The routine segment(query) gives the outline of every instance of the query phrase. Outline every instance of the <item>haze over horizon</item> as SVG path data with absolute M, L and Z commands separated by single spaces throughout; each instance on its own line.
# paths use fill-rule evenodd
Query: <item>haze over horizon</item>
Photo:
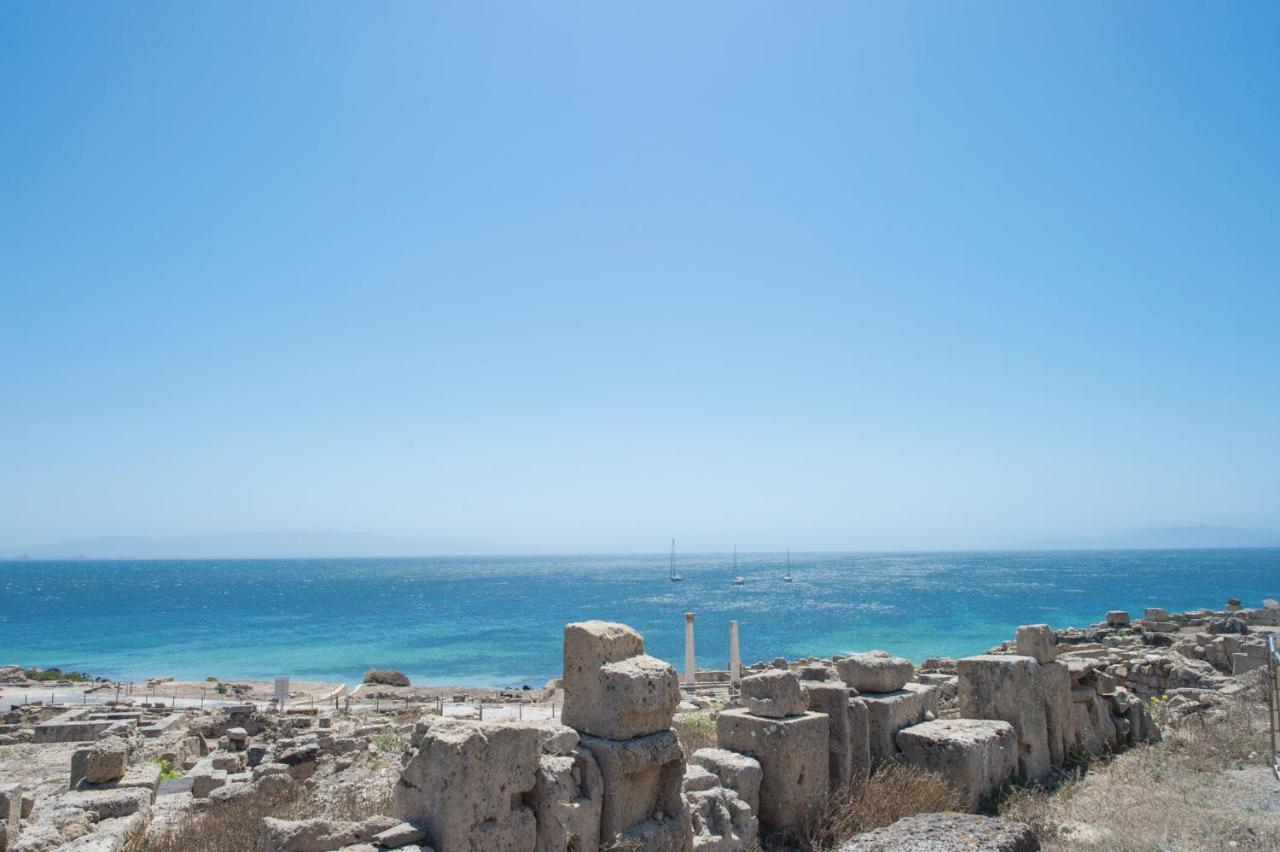
M 253 530 L 328 530 L 479 547 L 488 553 L 655 551 L 674 533 L 689 550 L 963 549 L 1105 539 L 1126 530 L 1195 526 L 1280 531 L 1280 242 L 1280 50 L 1280 5 L 942 4 L 455 5 L 184 7 L 140 2 L 125 6 L 4 4 L 0 16 L 0 106 L 8 127 L 0 144 L 0 550 L 112 536 L 160 539 Z

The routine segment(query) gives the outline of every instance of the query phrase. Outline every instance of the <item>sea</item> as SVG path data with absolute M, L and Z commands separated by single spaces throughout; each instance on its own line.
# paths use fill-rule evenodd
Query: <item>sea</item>
M 81 671 L 125 681 L 166 674 L 185 679 L 256 679 L 276 676 L 355 683 L 372 667 L 403 670 L 415 683 L 537 688 L 560 673 L 563 625 L 590 618 L 624 622 L 643 633 L 650 654 L 683 666 L 684 613 L 694 612 L 698 666 L 726 668 L 730 620 L 739 621 L 743 662 L 881 649 L 912 659 L 978 654 L 1010 637 L 1021 623 L 1080 626 L 1101 621 L 1109 609 L 1128 609 L 1137 619 L 1145 606 L 1179 610 L 1222 607 L 1229 596 L 1251 607 L 1280 596 L 1280 549 L 897 553 L 792 553 L 792 582 L 784 582 L 785 558 L 782 554 L 739 554 L 737 571 L 746 581 L 737 586 L 729 553 L 678 556 L 679 583 L 668 579 L 668 554 L 281 560 L 123 561 L 0 561 L 0 662 Z

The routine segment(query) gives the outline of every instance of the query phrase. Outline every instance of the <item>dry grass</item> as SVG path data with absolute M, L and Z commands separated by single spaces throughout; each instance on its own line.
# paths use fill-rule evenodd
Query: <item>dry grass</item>
M 890 764 L 883 767 L 864 782 L 832 793 L 824 810 L 813 819 L 802 837 L 792 839 L 792 843 L 801 850 L 821 850 L 833 848 L 856 834 L 891 824 L 900 818 L 915 814 L 962 809 L 961 795 L 943 776 L 927 772 L 914 766 Z
M 189 812 L 162 830 L 150 832 L 131 846 L 129 852 L 244 852 L 258 849 L 264 817 L 298 820 L 321 816 L 329 819 L 359 821 L 374 815 L 393 813 L 392 785 L 384 783 L 349 784 L 330 787 L 321 799 L 318 791 L 308 794 L 304 785 L 295 783 L 273 793 L 260 793 L 227 803 L 216 803 L 198 812 Z
M 258 849 L 264 817 L 302 819 L 311 816 L 302 785 L 293 784 L 271 795 L 261 794 L 226 803 L 214 804 L 199 812 L 190 812 L 160 831 L 149 832 L 129 846 L 129 852 L 234 852 Z
M 673 727 L 676 731 L 684 752 L 686 756 L 692 755 L 694 751 L 703 748 L 717 748 L 716 722 L 709 712 L 705 711 L 681 713 L 673 722 Z
M 1001 813 L 1032 825 L 1046 850 L 1115 850 L 1119 852 L 1153 852 L 1157 850 L 1280 849 L 1280 786 L 1269 771 L 1269 745 L 1265 699 L 1259 688 L 1233 698 L 1211 716 L 1195 716 L 1169 724 L 1162 744 L 1133 749 L 1108 761 L 1095 763 L 1080 779 L 1063 783 L 1054 793 L 1025 789 L 1012 794 L 1001 804 Z

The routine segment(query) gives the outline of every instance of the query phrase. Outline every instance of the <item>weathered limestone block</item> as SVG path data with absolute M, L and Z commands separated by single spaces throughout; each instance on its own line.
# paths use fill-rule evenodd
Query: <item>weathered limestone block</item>
M 0 820 L 11 820 L 15 825 L 22 817 L 24 790 L 23 786 L 16 783 L 0 783 Z
M 401 822 L 374 835 L 371 839 L 374 846 L 383 849 L 398 849 L 406 847 L 412 844 L 416 844 L 425 839 L 425 832 L 411 823 Z
M 758 814 L 760 789 L 763 777 L 763 773 L 760 763 L 754 758 L 744 754 L 719 748 L 704 748 L 696 751 L 690 758 L 691 763 L 704 767 L 714 773 L 720 781 L 720 785 L 733 790 L 754 814 Z
M 685 774 L 682 781 L 682 790 L 686 796 L 691 792 L 703 791 L 722 786 L 719 777 L 713 772 L 699 765 L 692 763 L 687 763 L 685 769 Z
M 897 734 L 897 742 L 906 762 L 930 772 L 941 774 L 957 787 L 968 810 L 976 810 L 983 798 L 999 790 L 1012 781 L 1017 771 L 1018 746 L 1016 734 L 1009 723 L 996 720 L 954 719 L 927 722 L 904 729 Z
M 686 792 L 685 797 L 690 816 L 692 829 L 692 849 L 696 852 L 741 852 L 753 848 L 758 832 L 758 818 L 733 790 L 724 787 L 716 786 L 710 788 Z
M 571 727 L 549 720 L 530 723 L 540 731 L 542 738 L 542 750 L 544 754 L 563 756 L 573 756 L 579 744 L 579 734 Z
M 348 821 L 315 818 L 303 820 L 289 820 L 266 817 L 263 821 L 263 828 L 258 852 L 331 852 L 359 842 L 356 835 L 356 824 Z
M 1050 762 L 1055 766 L 1062 766 L 1076 744 L 1072 708 L 1072 682 L 1069 666 L 1062 662 L 1052 661 L 1041 664 L 1038 671 L 1040 694 L 1045 709 L 1046 735 L 1050 756 Z
M 91 784 L 103 784 L 118 780 L 124 776 L 128 766 L 128 745 L 123 739 L 116 737 L 108 737 L 96 742 L 86 750 L 77 750 L 86 752 L 83 757 L 83 780 Z
M 600 823 L 600 841 L 607 845 L 620 837 L 647 850 L 684 849 L 691 843 L 688 815 L 685 810 L 681 792 L 685 764 L 678 738 L 674 731 L 666 730 L 654 734 L 623 741 L 587 736 L 581 738 L 580 746 L 591 753 L 599 767 L 603 789 Z M 672 846 L 652 845 L 671 842 Z
M 897 751 L 895 735 L 902 729 L 926 721 L 927 714 L 937 715 L 939 708 L 939 687 L 917 683 L 906 683 L 901 690 L 882 694 L 864 693 L 857 698 L 866 706 L 868 737 L 868 761 L 871 769 L 894 759 Z
M 1039 664 L 1052 661 L 1056 656 L 1056 638 L 1051 628 L 1046 624 L 1018 626 L 1016 633 L 1016 651 L 1017 655 L 1033 657 Z
M 854 654 L 839 658 L 834 661 L 842 680 L 860 693 L 891 693 L 899 690 L 911 680 L 915 669 L 908 660 L 890 655 L 886 651 L 876 650 L 868 652 Z
M 741 681 L 741 702 L 746 709 L 756 715 L 771 718 L 782 718 L 801 715 L 807 710 L 807 697 L 796 675 L 788 670 L 774 670 L 746 676 Z
M 530 725 L 475 722 L 441 718 L 416 727 L 412 739 L 416 748 L 395 789 L 395 817 L 422 827 L 431 846 L 437 849 L 482 852 L 527 852 L 534 847 L 537 831 L 534 811 L 521 803 L 524 796 L 534 790 L 543 740 L 537 728 Z
M 1170 621 L 1169 613 L 1163 608 L 1150 608 L 1144 608 L 1143 621 L 1150 622 L 1166 622 Z
M 192 783 L 191 791 L 193 798 L 208 798 L 213 791 L 227 784 L 228 773 L 224 770 L 215 770 L 210 766 L 203 769 L 199 767 L 191 773 Z
M 865 755 L 869 746 L 865 705 L 860 703 L 859 712 L 855 712 L 850 700 L 849 689 L 843 682 L 838 681 L 807 682 L 809 709 L 826 714 L 829 720 L 829 782 L 832 789 L 838 789 L 849 785 L 853 779 L 854 757 Z
M 1108 611 L 1106 618 L 1106 624 L 1110 627 L 1126 627 L 1130 625 L 1130 615 L 1127 611 L 1119 610 Z
M 743 709 L 721 711 L 717 718 L 717 740 L 720 748 L 741 753 L 756 759 L 763 770 L 758 813 L 761 828 L 768 833 L 784 836 L 796 830 L 825 802 L 829 790 L 828 753 L 828 719 L 824 714 L 812 713 L 785 719 L 770 719 L 756 716 Z
M 600 847 L 603 780 L 598 766 L 592 754 L 584 749 L 576 748 L 568 755 L 544 755 L 539 762 L 534 790 L 527 799 L 534 810 L 537 820 L 536 852 L 598 852 Z
M 1024 656 L 980 655 L 959 660 L 956 665 L 959 676 L 959 713 L 964 718 L 1004 720 L 1012 725 L 1019 740 L 1019 776 L 1028 781 L 1043 779 L 1052 772 L 1046 712 L 1040 685 L 1039 666 L 1033 658 Z
M 644 654 L 643 638 L 627 625 L 599 621 L 566 624 L 564 644 L 564 679 L 565 699 L 561 717 L 562 722 L 580 732 L 605 739 L 624 740 L 668 730 L 680 697 L 676 670 L 666 663 Z
M 1238 652 L 1231 655 L 1231 670 L 1233 675 L 1237 676 L 1261 667 L 1266 666 L 1266 660 L 1265 656 L 1260 656 Z
M 869 711 L 866 702 L 860 697 L 849 697 L 850 726 L 851 730 L 850 753 L 851 781 L 856 782 L 865 780 L 870 776 L 871 764 Z
M 1024 824 L 1002 819 L 969 814 L 930 813 L 904 817 L 890 825 L 857 835 L 837 848 L 836 852 L 949 852 L 956 849 L 968 852 L 1035 852 L 1041 847 L 1033 831 Z

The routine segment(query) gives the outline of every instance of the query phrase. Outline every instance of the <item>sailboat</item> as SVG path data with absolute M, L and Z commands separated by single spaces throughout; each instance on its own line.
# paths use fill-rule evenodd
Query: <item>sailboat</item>
M 745 585 L 745 577 L 737 574 L 737 565 L 738 565 L 736 545 L 735 544 L 733 555 L 733 564 L 734 570 L 733 585 Z
M 675 582 L 683 581 L 683 577 L 675 573 L 674 565 L 675 551 L 675 540 L 673 537 L 671 545 L 670 568 L 670 581 Z
M 793 580 L 791 570 L 789 548 L 787 548 L 786 565 L 786 573 L 783 579 L 784 582 L 791 583 Z

